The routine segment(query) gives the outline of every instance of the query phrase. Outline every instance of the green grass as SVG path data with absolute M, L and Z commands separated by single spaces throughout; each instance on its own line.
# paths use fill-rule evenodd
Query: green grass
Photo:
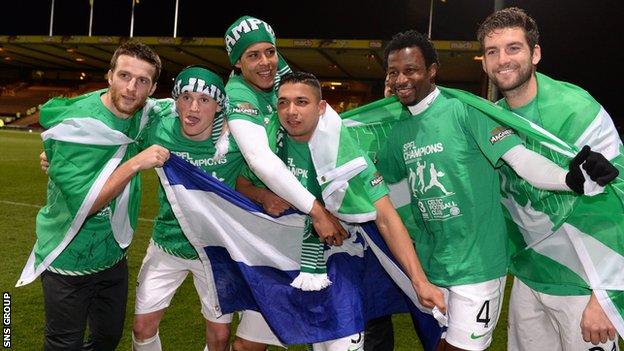
M 11 325 L 13 349 L 20 350 L 42 349 L 44 316 L 40 279 L 19 289 L 14 286 L 34 244 L 35 217 L 39 206 L 44 205 L 47 177 L 39 168 L 38 156 L 42 148 L 39 134 L 16 131 L 0 130 L 0 217 L 0 238 L 2 242 L 3 268 L 0 272 L 0 280 L 2 291 L 11 293 L 12 318 Z M 177 292 L 169 309 L 165 314 L 160 327 L 160 336 L 164 350 L 202 350 L 204 337 L 204 323 L 200 311 L 200 304 L 192 282 L 189 277 Z M 136 277 L 148 244 L 151 231 L 151 220 L 157 211 L 156 191 L 157 181 L 154 171 L 143 173 L 143 195 L 139 226 L 128 254 L 130 283 L 124 335 L 118 350 L 127 350 L 131 348 L 131 334 Z M 394 321 L 396 350 L 417 350 L 422 349 L 413 330 L 410 318 L 406 315 L 396 315 Z M 503 316 L 497 328 L 492 350 L 504 350 L 506 342 L 506 316 Z M 303 346 L 293 346 L 288 350 L 305 350 Z
M 46 176 L 39 168 L 38 156 L 41 151 L 41 140 L 39 134 L 15 131 L 0 130 L 0 238 L 2 242 L 2 267 L 0 277 L 1 291 L 11 293 L 11 318 L 12 348 L 16 350 L 30 350 L 41 349 L 43 338 L 43 329 L 44 317 L 40 279 L 24 287 L 16 288 L 14 286 L 34 244 L 35 217 L 39 207 L 45 203 Z M 202 350 L 204 340 L 204 323 L 200 311 L 200 304 L 190 277 L 179 289 L 160 326 L 160 335 L 164 350 Z M 151 221 L 157 210 L 156 192 L 157 180 L 154 171 L 143 173 L 143 197 L 139 225 L 128 254 L 130 283 L 124 335 L 118 350 L 127 350 L 131 349 L 131 334 L 136 277 L 149 240 L 151 229 Z M 406 315 L 398 315 L 393 317 L 395 333 L 395 350 L 422 350 L 413 330 L 410 318 Z M 506 350 L 507 300 L 511 279 L 508 278 L 505 303 L 490 350 Z M 293 346 L 288 350 L 304 350 L 303 346 Z

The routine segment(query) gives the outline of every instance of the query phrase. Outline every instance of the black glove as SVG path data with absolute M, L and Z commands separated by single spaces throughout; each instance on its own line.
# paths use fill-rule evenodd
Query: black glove
M 581 164 L 583 164 L 583 169 L 586 171 L 590 178 L 601 186 L 605 186 L 619 175 L 618 169 L 611 164 L 602 154 L 591 151 L 591 148 L 586 144 L 582 149 L 571 161 L 569 165 L 569 171 L 566 177 L 566 184 L 574 191 L 579 194 L 584 194 L 583 190 L 584 178 L 580 168 Z

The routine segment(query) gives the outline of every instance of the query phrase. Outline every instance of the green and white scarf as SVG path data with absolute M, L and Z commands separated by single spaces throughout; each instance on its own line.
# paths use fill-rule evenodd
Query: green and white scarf
M 326 209 L 342 221 L 349 223 L 362 223 L 376 219 L 376 209 L 369 199 L 366 193 L 353 191 L 353 182 L 363 182 L 356 176 L 368 167 L 367 163 L 358 146 L 343 123 L 340 117 L 328 104 L 326 110 L 321 117 L 311 138 L 308 143 L 318 182 L 322 190 L 322 196 Z M 317 236 L 311 235 L 312 229 L 310 223 L 306 221 L 306 232 L 302 246 L 301 273 L 292 281 L 291 286 L 305 290 L 319 290 L 328 286 L 332 283 L 327 276 L 324 249 L 325 244 L 321 243 Z

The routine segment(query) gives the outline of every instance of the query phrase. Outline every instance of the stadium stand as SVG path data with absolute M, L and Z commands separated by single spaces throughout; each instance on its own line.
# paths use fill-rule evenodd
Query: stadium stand
M 39 118 L 39 110 L 40 106 L 51 98 L 59 96 L 71 97 L 80 95 L 86 92 L 104 88 L 107 86 L 105 82 L 90 82 L 78 85 L 74 82 L 54 82 L 54 84 L 18 82 L 5 85 L 0 87 L 0 119 L 2 119 L 6 127 L 13 128 L 42 129 L 38 122 Z

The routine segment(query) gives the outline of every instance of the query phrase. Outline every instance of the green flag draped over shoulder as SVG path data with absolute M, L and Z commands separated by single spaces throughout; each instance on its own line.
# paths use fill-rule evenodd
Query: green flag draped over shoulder
M 16 285 L 20 286 L 30 283 L 53 263 L 76 236 L 87 219 L 89 212 L 106 181 L 119 164 L 129 156 L 136 153 L 139 147 L 134 144 L 134 139 L 146 124 L 149 118 L 148 113 L 155 105 L 154 100 L 148 100 L 144 109 L 129 119 L 119 119 L 105 108 L 100 99 L 103 90 L 72 98 L 55 98 L 49 101 L 42 107 L 40 122 L 47 130 L 41 134 L 50 163 L 47 205 L 42 208 L 37 217 L 37 241 Z M 140 191 L 140 182 L 136 176 L 110 204 L 110 211 L 100 214 L 109 218 L 110 228 L 120 248 L 124 249 L 130 244 L 138 216 Z M 62 271 L 68 275 L 85 274 L 102 267 L 88 267 L 80 272 Z
M 579 284 L 594 291 L 601 305 L 620 334 L 624 333 L 624 181 L 624 150 L 620 143 L 619 152 L 610 160 L 620 171 L 620 175 L 600 193 L 594 196 L 575 196 L 570 207 L 565 209 L 565 213 L 557 218 L 556 222 L 540 223 L 543 227 L 535 230 L 542 235 L 524 235 L 523 239 L 526 243 L 524 250 L 532 250 L 566 267 L 575 275 Z M 443 95 L 457 99 L 480 110 L 501 124 L 511 127 L 520 134 L 558 153 L 564 161 L 559 163 L 564 167 L 577 152 L 578 147 L 562 140 L 575 133 L 574 119 L 568 119 L 568 124 L 547 123 L 542 127 L 516 114 L 479 97 L 464 91 L 442 87 L 438 87 Z M 361 147 L 374 158 L 394 122 L 410 115 L 395 97 L 389 97 L 347 112 L 342 115 L 344 122 Z M 601 108 L 585 91 L 572 85 L 554 81 L 538 74 L 540 113 L 550 115 L 584 114 L 593 119 Z M 410 232 L 415 231 L 414 219 L 409 208 L 409 197 L 407 188 L 391 188 L 390 196 Z M 557 88 L 563 88 L 572 93 L 562 110 L 561 104 L 547 104 L 548 100 L 557 101 L 565 96 L 553 96 Z M 585 192 L 598 193 L 601 189 L 593 182 L 586 180 Z M 579 104 L 579 100 L 592 103 Z
M 326 209 L 344 222 L 361 223 L 376 219 L 376 211 L 374 206 L 368 199 L 367 193 L 363 191 L 363 184 L 354 184 L 354 182 L 364 182 L 357 175 L 368 167 L 366 160 L 361 154 L 359 146 L 344 126 L 338 114 L 328 105 L 324 114 L 320 119 L 314 132 L 308 144 L 317 176 L 318 182 L 322 190 L 322 196 Z
M 403 106 L 395 96 L 391 96 L 346 112 L 341 115 L 344 124 L 357 144 L 365 151 L 372 160 L 376 162 L 378 153 L 388 136 L 391 129 L 397 121 L 410 117 L 412 115 Z M 418 230 L 410 206 L 410 196 L 408 180 L 404 179 L 403 181 L 393 184 L 387 184 L 390 191 L 390 197 L 412 238 Z

